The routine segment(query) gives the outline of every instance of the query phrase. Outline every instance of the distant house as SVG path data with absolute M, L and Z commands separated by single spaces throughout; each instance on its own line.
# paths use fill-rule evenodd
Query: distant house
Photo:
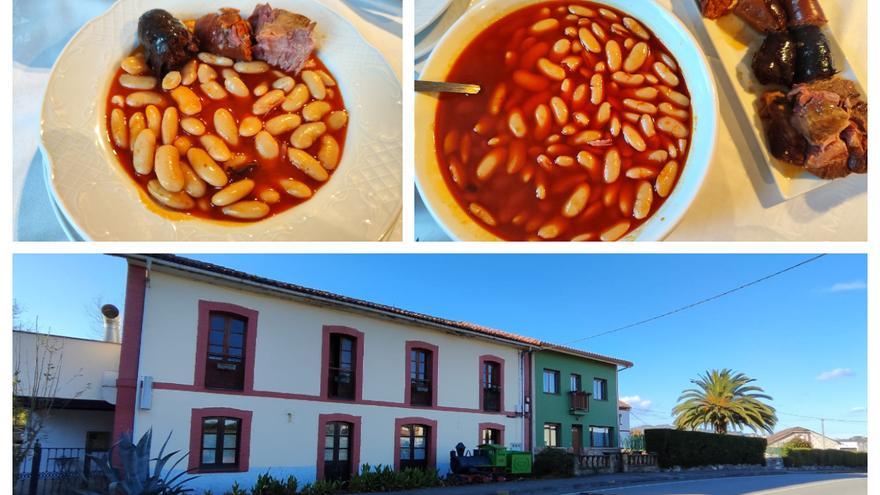
M 630 426 L 630 414 L 631 406 L 625 402 L 618 400 L 618 412 L 619 444 L 623 449 L 628 447 L 631 435 Z
M 867 452 L 868 441 L 867 437 L 861 436 L 854 436 L 854 437 L 838 440 L 841 444 L 841 450 L 856 452 Z
M 843 446 L 840 441 L 821 435 L 821 434 L 803 427 L 792 427 L 775 433 L 767 437 L 768 449 L 781 448 L 787 443 L 793 440 L 799 440 L 808 441 L 815 449 L 829 449 L 840 450 Z

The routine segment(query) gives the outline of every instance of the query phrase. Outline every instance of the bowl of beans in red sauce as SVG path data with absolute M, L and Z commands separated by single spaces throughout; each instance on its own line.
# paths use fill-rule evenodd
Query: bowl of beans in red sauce
M 574 241 L 663 240 L 686 212 L 700 188 L 714 151 L 718 109 L 714 80 L 698 43 L 674 15 L 654 2 L 617 0 L 550 2 L 487 0 L 468 11 L 444 36 L 425 65 L 420 79 L 476 84 L 482 89 L 475 95 L 420 93 L 415 98 L 416 183 L 429 211 L 453 239 L 471 241 Z

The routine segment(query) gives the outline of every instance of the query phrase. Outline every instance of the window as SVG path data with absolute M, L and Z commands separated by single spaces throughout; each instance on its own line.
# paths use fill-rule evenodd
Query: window
M 341 421 L 326 422 L 324 433 L 324 471 L 323 469 L 324 480 L 349 480 L 352 471 L 351 456 L 353 429 L 353 424 Z
M 483 361 L 481 376 L 482 386 L 482 410 L 496 412 L 501 411 L 501 402 L 502 380 L 501 376 L 502 370 L 501 363 L 494 361 Z
M 582 383 L 581 374 L 570 374 L 570 391 L 575 392 L 582 391 Z
M 355 352 L 357 344 L 356 338 L 349 335 L 330 333 L 328 383 L 328 397 L 340 399 L 354 400 L 356 387 L 356 356 Z
M 545 447 L 559 447 L 560 443 L 560 425 L 556 423 L 545 423 L 543 431 L 544 433 L 544 443 Z
M 433 406 L 432 381 L 433 353 L 429 350 L 418 348 L 410 350 L 410 405 Z
M 596 400 L 608 400 L 607 393 L 607 380 L 599 378 L 594 378 L 593 386 L 594 384 L 593 398 Z
M 543 392 L 549 394 L 559 394 L 559 380 L 560 378 L 559 371 L 554 370 L 544 369 L 543 374 Z
M 591 446 L 599 448 L 604 447 L 612 447 L 611 438 L 611 434 L 612 428 L 608 427 L 603 427 L 591 426 L 590 429 Z
M 214 469 L 237 468 L 239 464 L 241 420 L 237 418 L 225 417 L 204 417 L 202 421 L 200 467 L 204 469 Z
M 408 424 L 400 426 L 399 437 L 399 469 L 424 469 L 428 467 L 428 460 L 430 449 L 430 426 L 417 424 Z
M 216 311 L 211 311 L 209 315 L 209 329 L 205 379 L 205 386 L 209 388 L 243 390 L 245 374 L 245 347 L 247 323 L 247 319 L 235 314 Z
M 483 428 L 480 432 L 480 445 L 487 444 L 500 445 L 502 444 L 501 435 L 501 430 L 496 428 Z

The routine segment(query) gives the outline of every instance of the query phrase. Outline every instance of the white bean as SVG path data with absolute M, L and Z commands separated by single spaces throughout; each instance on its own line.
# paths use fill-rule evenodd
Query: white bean
M 317 100 L 323 100 L 326 95 L 326 88 L 320 76 L 316 73 L 310 70 L 306 70 L 301 73 L 300 77 L 307 86 L 312 97 Z
M 288 148 L 288 157 L 291 163 L 310 177 L 315 180 L 321 182 L 326 181 L 329 177 L 327 170 L 321 165 L 319 161 L 306 152 L 295 148 Z
M 622 63 L 622 52 L 620 46 L 616 40 L 610 40 L 605 47 L 607 64 L 610 71 L 615 72 L 620 70 Z
M 328 134 L 326 134 L 321 136 L 320 143 L 320 147 L 317 155 L 319 160 L 326 170 L 333 170 L 338 166 L 340 155 L 340 150 L 339 145 L 335 138 Z
M 180 167 L 184 176 L 184 191 L 190 196 L 194 198 L 202 198 L 207 192 L 207 185 L 194 171 L 186 162 L 180 161 Z
M 163 205 L 170 208 L 180 210 L 189 210 L 196 206 L 193 199 L 184 192 L 180 191 L 176 192 L 169 191 L 162 186 L 159 180 L 153 179 L 148 182 L 147 187 L 150 196 Z
M 272 188 L 268 188 L 261 191 L 258 195 L 259 199 L 264 202 L 268 204 L 276 204 L 280 202 L 281 198 L 280 194 L 276 190 Z
M 634 73 L 643 66 L 650 52 L 649 46 L 644 42 L 640 42 L 635 44 L 627 57 L 624 61 L 623 67 L 625 72 Z
M 223 207 L 222 211 L 225 215 L 239 219 L 250 220 L 255 220 L 265 217 L 271 211 L 267 204 L 260 201 L 239 201 L 239 202 Z
M 629 230 L 631 223 L 627 220 L 621 220 L 603 231 L 600 235 L 600 239 L 605 242 L 611 242 L 616 241 L 623 237 Z
M 179 120 L 178 111 L 176 107 L 170 106 L 165 109 L 161 124 L 161 133 L 162 143 L 166 145 L 173 143 L 177 136 L 178 132 Z
M 280 152 L 279 144 L 269 132 L 264 130 L 257 133 L 254 139 L 255 146 L 258 154 L 265 159 L 273 159 L 277 158 Z
M 669 86 L 674 88 L 680 84 L 680 80 L 676 74 L 667 66 L 662 62 L 654 62 L 653 68 L 656 75 Z
M 162 114 L 158 108 L 154 105 L 148 105 L 145 109 L 145 115 L 148 128 L 152 130 L 155 136 L 159 137 L 161 130 L 161 124 Z
M 163 90 L 169 91 L 175 88 L 180 85 L 182 77 L 180 71 L 170 71 L 163 77 L 161 86 Z
M 163 102 L 162 96 L 158 93 L 151 91 L 136 91 L 128 94 L 126 97 L 126 105 L 137 108 L 152 104 L 153 105 L 157 105 Z
M 239 135 L 245 137 L 250 137 L 255 135 L 263 129 L 263 125 L 259 118 L 252 116 L 246 116 L 241 122 L 239 128 Z
M 122 74 L 119 78 L 119 82 L 121 86 L 131 89 L 148 90 L 155 88 L 157 81 L 155 77 L 138 75 Z
M 678 163 L 674 160 L 668 162 L 661 170 L 656 181 L 655 188 L 658 195 L 663 198 L 666 198 L 671 192 L 678 173 Z
M 291 131 L 298 127 L 302 123 L 302 119 L 299 115 L 288 113 L 279 115 L 267 121 L 265 127 L 266 129 L 271 135 L 276 136 L 283 133 Z
M 181 84 L 188 86 L 192 84 L 197 78 L 197 71 L 198 63 L 196 59 L 192 59 L 184 65 L 180 72 L 181 76 Z
M 584 27 L 581 27 L 578 31 L 578 35 L 583 48 L 591 52 L 597 54 L 602 52 L 602 46 L 594 34 Z
M 621 160 L 619 152 L 614 147 L 606 153 L 604 164 L 604 181 L 609 184 L 616 182 L 619 177 L 621 169 Z
M 200 137 L 200 142 L 213 159 L 219 161 L 224 162 L 232 158 L 232 154 L 224 141 L 220 138 L 212 134 L 206 134 Z
M 284 179 L 279 182 L 285 192 L 291 196 L 302 199 L 311 197 L 313 193 L 310 187 L 303 182 L 292 179 Z
M 139 133 L 146 128 L 146 121 L 143 112 L 135 112 L 129 119 L 128 127 L 129 131 L 129 139 L 130 143 L 134 143 Z
M 600 105 L 604 100 L 604 82 L 603 78 L 601 74 L 596 73 L 591 76 L 590 83 L 591 95 L 590 100 L 593 105 Z
M 120 108 L 116 108 L 111 111 L 110 125 L 111 135 L 116 146 L 123 149 L 128 149 L 129 145 L 129 131 L 124 112 Z
M 650 39 L 650 35 L 646 29 L 638 22 L 634 19 L 630 17 L 624 17 L 623 22 L 624 26 L 631 32 L 643 40 L 647 41 Z
M 546 58 L 542 57 L 537 62 L 537 66 L 540 72 L 547 76 L 548 78 L 559 81 L 562 81 L 566 77 L 565 71 L 562 67 Z
M 139 75 L 144 73 L 147 69 L 146 61 L 142 54 L 130 56 L 122 60 L 121 67 L 125 72 L 131 75 Z
M 233 67 L 237 72 L 245 74 L 259 74 L 264 73 L 268 71 L 270 67 L 266 62 L 260 61 L 240 61 L 234 63 Z
M 493 226 L 497 225 L 497 221 L 495 219 L 487 209 L 477 203 L 470 203 L 469 208 L 470 212 L 478 218 L 489 226 Z
M 186 117 L 181 120 L 180 124 L 184 131 L 191 135 L 196 136 L 200 136 L 204 134 L 206 130 L 204 123 L 200 120 L 196 118 L 192 117 Z
M 211 203 L 216 206 L 226 206 L 236 202 L 244 198 L 251 193 L 255 186 L 255 182 L 250 179 L 243 179 L 236 182 L 233 182 L 214 194 L 211 199 Z
M 304 106 L 302 110 L 302 116 L 305 121 L 311 122 L 320 120 L 333 109 L 327 101 L 315 101 Z
M 519 109 L 515 109 L 510 112 L 508 119 L 508 126 L 512 134 L 518 138 L 524 138 L 528 132 L 528 130 L 523 113 Z
M 332 112 L 326 116 L 324 120 L 326 125 L 328 129 L 332 131 L 336 131 L 340 129 L 346 125 L 348 120 L 348 113 L 344 110 L 338 110 Z
M 215 55 L 210 53 L 204 52 L 200 52 L 198 55 L 199 60 L 207 64 L 216 65 L 218 66 L 229 67 L 233 66 L 233 60 L 227 57 Z
M 290 138 L 290 143 L 295 147 L 299 149 L 305 149 L 311 147 L 320 136 L 326 132 L 326 125 L 322 122 L 314 122 L 301 125 L 295 129 Z
M 664 116 L 657 120 L 656 126 L 659 130 L 676 138 L 686 138 L 689 134 L 687 127 L 679 121 L 669 116 Z
M 192 147 L 187 152 L 187 159 L 195 172 L 199 177 L 209 184 L 215 187 L 223 187 L 228 181 L 227 175 L 221 166 L 217 164 L 211 156 L 204 150 L 200 148 Z
M 501 147 L 493 149 L 485 155 L 478 165 L 476 171 L 476 175 L 478 179 L 484 181 L 489 179 L 495 171 L 506 159 L 507 152 L 505 148 Z
M 138 135 L 132 146 L 132 157 L 133 167 L 138 174 L 143 175 L 148 175 L 153 171 L 155 150 L 156 146 L 156 135 L 151 129 L 143 129 Z
M 633 209 L 633 217 L 638 220 L 646 218 L 650 213 L 653 200 L 653 190 L 651 185 L 648 181 L 642 180 L 638 185 L 636 191 L 636 196 Z
M 296 84 L 294 79 L 289 76 L 285 76 L 275 80 L 272 84 L 272 88 L 276 89 L 280 89 L 286 93 L 288 93 L 294 88 Z
M 591 190 L 589 184 L 585 183 L 576 188 L 563 207 L 563 215 L 567 218 L 573 218 L 579 215 L 585 208 L 589 199 Z
M 227 91 L 215 80 L 200 84 L 200 88 L 205 95 L 209 98 L 213 100 L 220 100 L 225 99 L 228 95 Z
M 171 96 L 176 102 L 181 113 L 190 116 L 200 113 L 202 109 L 201 101 L 197 95 L 189 88 L 185 86 L 179 86 L 170 92 Z
M 197 69 L 197 75 L 199 82 L 203 84 L 217 79 L 218 75 L 215 69 L 209 65 L 205 64 L 200 64 Z
M 224 79 L 224 86 L 227 91 L 232 94 L 238 97 L 245 97 L 249 96 L 250 92 L 246 84 L 238 77 L 228 77 Z
M 629 144 L 634 149 L 639 152 L 643 152 L 646 150 L 647 146 L 643 138 L 637 129 L 628 124 L 624 124 L 622 130 L 625 142 Z
M 154 158 L 154 171 L 158 180 L 162 187 L 170 192 L 178 192 L 184 189 L 184 178 L 183 173 L 179 165 L 180 159 L 177 148 L 169 144 L 157 147 Z
M 257 100 L 252 107 L 252 113 L 256 115 L 263 115 L 267 113 L 283 102 L 285 98 L 284 92 L 280 90 L 271 90 Z

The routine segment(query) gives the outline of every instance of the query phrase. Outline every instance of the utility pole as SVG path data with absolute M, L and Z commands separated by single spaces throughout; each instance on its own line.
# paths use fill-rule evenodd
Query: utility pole
M 824 418 L 820 418 L 821 425 L 822 443 L 822 449 L 825 449 L 825 430 L 824 423 L 825 425 L 825 420 Z

